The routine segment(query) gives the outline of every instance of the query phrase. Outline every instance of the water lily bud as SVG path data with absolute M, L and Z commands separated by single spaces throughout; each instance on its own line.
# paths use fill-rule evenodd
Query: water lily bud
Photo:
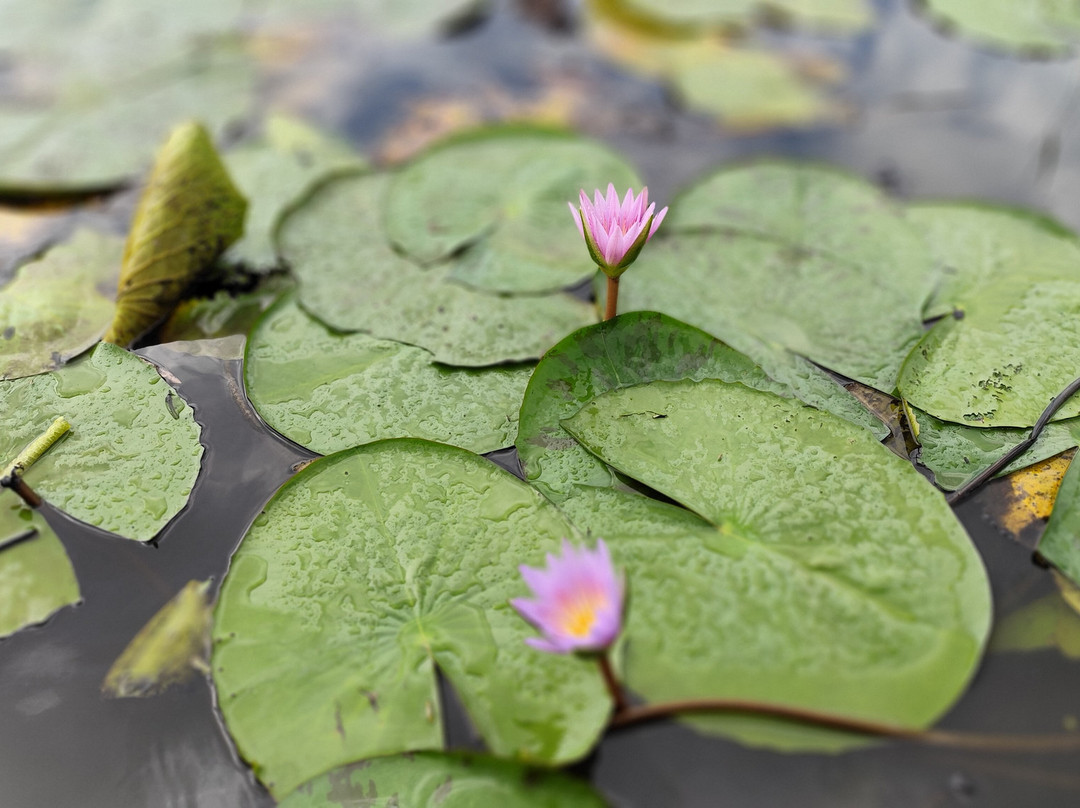
M 636 198 L 629 188 L 621 204 L 613 184 L 609 184 L 605 197 L 598 188 L 594 193 L 594 198 L 591 202 L 583 189 L 579 196 L 580 205 L 576 210 L 572 203 L 568 203 L 593 260 L 606 275 L 615 279 L 635 261 L 644 245 L 657 229 L 668 211 L 667 206 L 655 214 L 655 203 L 649 204 L 647 187 Z

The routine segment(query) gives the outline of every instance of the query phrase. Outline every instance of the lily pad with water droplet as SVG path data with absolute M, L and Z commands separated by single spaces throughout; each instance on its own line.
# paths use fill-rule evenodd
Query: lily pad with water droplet
M 275 430 L 312 451 L 327 454 L 383 438 L 414 437 L 446 443 L 482 453 L 512 445 L 517 432 L 518 412 L 532 366 L 463 369 L 438 365 L 425 349 L 379 339 L 361 333 L 343 334 L 329 330 L 288 299 L 273 307 L 255 326 L 248 342 L 244 366 L 246 391 L 260 416 Z
M 60 415 L 70 422 L 73 429 L 24 474 L 26 482 L 50 503 L 74 517 L 97 527 L 140 541 L 150 541 L 186 504 L 201 464 L 200 431 L 190 410 L 150 364 L 118 347 L 102 343 L 88 355 L 54 372 L 0 383 L 0 455 L 9 462 Z
M 577 657 L 542 654 L 523 642 L 536 632 L 510 608 L 509 599 L 528 594 L 517 565 L 538 565 L 574 531 L 556 508 L 528 486 L 486 460 L 460 449 L 418 440 L 390 440 L 370 444 L 315 461 L 284 485 L 252 526 L 234 556 L 222 588 L 214 619 L 212 669 L 222 714 L 239 751 L 274 795 L 281 797 L 315 775 L 358 759 L 410 750 L 442 748 L 443 734 L 436 667 L 455 689 L 477 729 L 495 754 L 550 766 L 578 759 L 596 743 L 611 707 L 595 663 Z
M 649 701 L 708 698 L 760 700 L 915 728 L 934 722 L 963 691 L 978 663 L 991 622 L 989 582 L 976 550 L 942 498 L 907 461 L 892 454 L 869 433 L 831 415 L 744 385 L 705 380 L 651 383 L 604 393 L 563 423 L 569 433 L 610 466 L 683 505 L 687 510 L 625 492 L 582 488 L 560 506 L 580 528 L 604 537 L 617 561 L 625 565 L 633 597 L 627 619 L 624 670 L 628 686 Z M 694 722 L 699 726 L 759 744 L 791 748 L 843 748 L 854 736 L 753 718 L 716 717 Z
M 473 367 L 535 359 L 567 333 L 596 320 L 590 305 L 563 293 L 538 296 L 507 296 L 470 289 L 452 278 L 453 263 L 424 268 L 392 249 L 380 226 L 388 175 L 368 174 L 335 179 L 323 185 L 283 221 L 279 236 L 281 252 L 300 281 L 299 303 L 325 324 L 342 331 L 359 331 L 425 348 L 442 364 Z M 570 220 L 570 238 L 580 239 Z

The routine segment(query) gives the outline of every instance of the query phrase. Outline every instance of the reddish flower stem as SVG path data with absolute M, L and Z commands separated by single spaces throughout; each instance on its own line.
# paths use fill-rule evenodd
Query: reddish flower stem
M 607 689 L 612 698 L 615 709 L 613 721 L 613 726 L 620 715 L 631 709 L 628 704 L 624 691 L 613 671 L 608 654 L 605 650 L 596 656 L 597 661 Z
M 604 321 L 612 319 L 616 316 L 619 286 L 619 277 L 607 277 L 607 285 Z

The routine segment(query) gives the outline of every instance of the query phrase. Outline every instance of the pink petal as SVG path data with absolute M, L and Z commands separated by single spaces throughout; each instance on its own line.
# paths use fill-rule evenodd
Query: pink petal
M 668 212 L 668 208 L 666 205 L 659 213 L 654 216 L 650 230 L 649 239 L 654 234 Z

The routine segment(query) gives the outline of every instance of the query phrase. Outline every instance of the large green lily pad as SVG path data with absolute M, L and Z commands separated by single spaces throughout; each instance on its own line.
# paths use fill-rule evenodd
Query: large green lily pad
M 922 0 L 927 12 L 932 19 L 973 38 L 1002 48 L 1055 55 L 1066 55 L 1080 36 L 1080 9 L 1073 4 L 1059 0 Z
M 425 153 L 395 176 L 387 195 L 385 219 L 389 239 L 416 260 L 426 265 L 465 250 L 454 263 L 451 278 L 479 289 L 506 292 L 546 292 L 569 286 L 590 276 L 595 267 L 574 223 L 566 202 L 577 204 L 580 189 L 590 193 L 613 182 L 622 197 L 630 186 L 639 191 L 642 182 L 622 157 L 597 143 L 565 134 L 510 127 L 475 133 L 452 140 Z
M 569 436 L 560 422 L 606 391 L 662 379 L 668 380 L 716 378 L 779 394 L 813 398 L 817 392 L 822 403 L 868 427 L 873 419 L 848 393 L 812 365 L 789 354 L 788 373 L 771 377 L 751 359 L 702 331 L 657 313 L 633 312 L 571 334 L 546 354 L 533 373 L 523 401 L 517 449 L 527 479 L 551 499 L 559 501 L 572 494 L 577 486 L 621 487 L 614 473 Z M 789 385 L 773 378 L 786 379 Z
M 366 161 L 345 143 L 322 133 L 293 118 L 274 114 L 266 120 L 263 138 L 242 145 L 222 156 L 228 172 L 249 203 L 243 237 L 226 252 L 226 259 L 244 264 L 251 271 L 269 271 L 280 263 L 273 241 L 274 232 L 286 210 L 325 177 L 337 172 L 364 166 Z
M 184 507 L 200 468 L 202 448 L 192 412 L 150 364 L 116 346 L 101 343 L 92 353 L 54 372 L 0 383 L 0 455 L 10 463 L 27 444 L 44 432 L 56 417 L 64 416 L 72 425 L 71 431 L 28 470 L 24 477 L 31 487 L 58 508 L 87 523 L 138 541 L 149 541 Z
M 389 178 L 378 173 L 335 179 L 319 187 L 310 198 L 283 221 L 279 236 L 280 250 L 300 281 L 299 300 L 302 306 L 326 324 L 343 331 L 364 331 L 380 338 L 396 340 L 428 349 L 438 362 L 461 366 L 478 366 L 535 359 L 567 333 L 596 320 L 592 307 L 562 292 L 544 296 L 510 296 L 491 294 L 465 287 L 452 279 L 452 263 L 424 269 L 396 252 L 386 240 L 379 225 Z M 571 220 L 569 225 L 573 239 L 579 238 Z
M 741 331 L 800 354 L 830 369 L 888 393 L 894 389 L 900 364 L 922 333 L 922 308 L 934 285 L 934 266 L 919 234 L 878 190 L 862 180 L 822 168 L 795 164 L 765 163 L 719 171 L 673 200 L 670 217 L 623 281 L 619 307 L 624 311 L 640 309 L 661 311 L 726 339 L 731 331 Z
M 59 609 L 79 601 L 79 588 L 73 568 L 62 544 L 41 515 L 25 507 L 15 494 L 5 491 L 0 494 L 0 639 L 28 625 L 42 622 Z M 32 532 L 36 532 L 24 540 L 6 547 L 2 546 L 12 539 Z
M 630 687 L 649 701 L 692 698 L 741 698 L 795 706 L 910 727 L 923 727 L 935 720 L 964 689 L 978 662 L 990 625 L 991 601 L 985 569 L 966 535 L 941 496 L 905 461 L 878 444 L 869 433 L 827 413 L 738 384 L 708 380 L 654 383 L 608 392 L 563 422 L 569 432 L 607 464 L 685 505 L 690 512 L 637 496 L 599 489 L 583 490 L 563 506 L 579 526 L 605 538 L 618 562 L 625 564 L 633 597 L 626 629 L 625 677 Z M 791 747 L 838 747 L 851 738 L 745 718 L 710 718 L 709 727 L 753 741 Z
M 327 454 L 383 438 L 416 437 L 446 443 L 482 453 L 512 445 L 516 436 L 518 412 L 532 366 L 461 369 L 436 364 L 427 350 L 358 333 L 344 334 L 332 331 L 309 316 L 290 299 L 273 307 L 257 323 L 248 340 L 244 367 L 246 391 L 257 411 L 269 425 L 288 438 L 316 452 Z
M 938 263 L 947 270 L 947 281 L 934 306 L 955 308 L 955 315 L 943 317 L 923 338 L 904 364 L 899 382 L 900 392 L 910 403 L 943 420 L 979 427 L 1024 427 L 1033 425 L 1053 397 L 1080 373 L 1080 244 L 1059 227 L 1024 213 L 962 206 L 922 206 L 911 209 L 910 217 L 925 234 Z M 1055 417 L 1059 420 L 1080 415 L 1080 400 L 1065 405 Z
M 0 334 L 0 378 L 9 379 L 51 371 L 94 345 L 105 331 L 113 317 L 115 285 L 120 266 L 122 239 L 85 230 L 77 233 L 68 243 L 51 249 L 41 260 L 23 265 L 9 284 L 0 291 L 0 321 L 4 330 Z
M 233 558 L 215 613 L 212 665 L 221 711 L 239 750 L 271 792 L 280 797 L 317 774 L 357 759 L 418 749 L 439 749 L 444 741 L 435 667 L 452 683 L 477 728 L 494 753 L 550 765 L 582 757 L 597 741 L 611 707 L 595 664 L 581 658 L 541 654 L 523 642 L 535 632 L 509 607 L 509 598 L 528 594 L 516 567 L 521 563 L 537 565 L 574 531 L 557 510 L 530 487 L 485 460 L 463 450 L 418 440 L 390 440 L 371 444 L 317 460 L 283 486 L 252 526 Z
M 281 808 L 355 808 L 362 805 L 396 805 L 406 808 L 430 805 L 445 808 L 601 808 L 606 804 L 586 783 L 558 773 L 532 770 L 517 763 L 476 755 L 419 753 L 357 762 L 325 774 L 301 786 L 281 804 Z

